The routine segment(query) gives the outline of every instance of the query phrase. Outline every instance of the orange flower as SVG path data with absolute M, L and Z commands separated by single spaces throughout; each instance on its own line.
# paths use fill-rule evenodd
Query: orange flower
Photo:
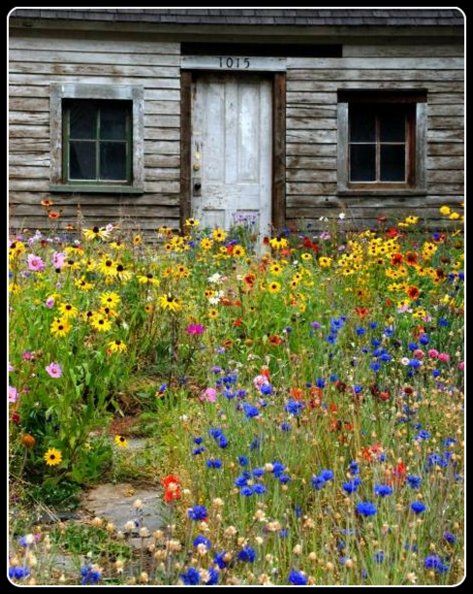
M 279 346 L 282 342 L 283 344 L 283 340 L 280 336 L 276 335 L 270 335 L 268 341 L 269 339 L 269 343 L 274 346 Z
M 41 204 L 42 206 L 47 208 L 53 206 L 54 202 L 48 199 L 45 199 L 41 201 Z
M 52 219 L 56 219 L 60 218 L 60 213 L 56 211 L 50 211 L 48 214 L 48 218 Z
M 355 310 L 358 315 L 362 318 L 363 318 L 369 313 L 369 309 L 365 307 L 355 307 Z
M 28 434 L 24 434 L 21 438 L 21 442 L 26 448 L 30 449 L 34 447 L 36 443 L 36 439 L 32 435 Z
M 181 483 L 179 478 L 175 475 L 170 474 L 165 477 L 161 480 L 161 483 L 165 489 L 164 496 L 164 501 L 169 502 L 180 499 L 181 495 L 181 491 L 180 487 Z
M 391 265 L 396 266 L 401 264 L 403 260 L 403 258 L 402 254 L 398 253 L 396 253 L 391 256 Z
M 297 387 L 294 387 L 290 389 L 290 393 L 291 397 L 295 399 L 295 400 L 299 400 L 303 399 L 304 393 L 302 389 Z
M 412 285 L 407 288 L 406 291 L 407 294 L 411 300 L 415 300 L 419 297 L 420 293 L 419 289 L 415 286 Z
M 410 265 L 414 265 L 416 264 L 418 260 L 418 256 L 415 252 L 409 251 L 408 251 L 405 256 L 406 263 Z

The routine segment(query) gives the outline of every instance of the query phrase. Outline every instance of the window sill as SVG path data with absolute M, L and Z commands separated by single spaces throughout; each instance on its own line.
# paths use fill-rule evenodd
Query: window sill
M 125 194 L 143 194 L 145 189 L 128 186 L 85 185 L 61 184 L 52 184 L 49 188 L 50 192 L 71 193 L 80 193 L 84 194 L 91 193 L 102 193 Z
M 390 190 L 385 188 L 381 189 L 363 189 L 348 188 L 337 190 L 337 196 L 370 197 L 394 197 L 404 198 L 422 196 L 427 196 L 427 189 L 423 188 L 411 189 L 399 189 L 399 188 Z

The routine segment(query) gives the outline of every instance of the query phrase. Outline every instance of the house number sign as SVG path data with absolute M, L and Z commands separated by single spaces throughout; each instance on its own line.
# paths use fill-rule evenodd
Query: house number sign
M 216 55 L 214 56 L 181 56 L 181 68 L 194 70 L 198 69 L 220 71 L 286 71 L 286 58 L 278 58 L 254 56 Z
M 248 57 L 222 57 L 220 55 L 219 60 L 220 68 L 234 69 L 248 69 L 252 63 Z

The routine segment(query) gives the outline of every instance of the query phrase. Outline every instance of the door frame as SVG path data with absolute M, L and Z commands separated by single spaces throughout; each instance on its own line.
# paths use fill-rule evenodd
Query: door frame
M 286 72 L 277 71 L 273 72 L 260 72 L 272 80 L 272 165 L 271 188 L 271 222 L 275 232 L 281 231 L 285 224 L 286 212 Z M 197 70 L 181 69 L 180 137 L 180 228 L 184 229 L 185 222 L 191 215 L 191 160 L 192 120 L 191 116 L 192 102 L 191 96 L 192 86 L 197 74 L 211 73 L 215 70 Z M 244 76 L 245 73 L 235 71 L 234 74 Z

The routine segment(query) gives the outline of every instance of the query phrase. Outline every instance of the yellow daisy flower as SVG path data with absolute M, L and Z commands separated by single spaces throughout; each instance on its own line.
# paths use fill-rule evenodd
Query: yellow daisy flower
M 182 303 L 178 298 L 168 294 L 166 295 L 162 295 L 159 300 L 160 306 L 165 310 L 169 310 L 173 312 L 179 312 L 182 308 Z
M 217 228 L 213 230 L 212 235 L 213 239 L 218 242 L 224 242 L 227 236 L 227 232 L 220 228 Z
M 45 453 L 43 458 L 45 462 L 48 466 L 54 466 L 60 464 L 62 461 L 62 452 L 55 448 L 50 448 Z
M 116 435 L 114 439 L 115 442 L 118 447 L 120 447 L 124 448 L 128 446 L 128 443 L 125 437 L 118 435 Z
M 279 250 L 287 247 L 288 245 L 288 241 L 284 238 L 280 237 L 276 237 L 269 240 L 271 248 Z
M 205 251 L 207 251 L 211 249 L 213 245 L 213 240 L 209 238 L 203 238 L 200 243 L 201 248 Z
M 59 305 L 59 310 L 62 315 L 65 319 L 73 318 L 77 316 L 78 314 L 78 309 L 71 304 L 69 303 L 63 303 Z
M 50 327 L 50 331 L 53 336 L 58 337 L 63 337 L 67 335 L 71 330 L 71 326 L 67 319 L 62 319 L 58 318 L 53 320 Z
M 100 295 L 100 301 L 101 305 L 106 306 L 112 307 L 113 308 L 119 305 L 121 301 L 121 296 L 114 292 L 105 292 Z
M 273 294 L 276 293 L 280 292 L 281 288 L 281 284 L 275 281 L 272 281 L 268 286 L 268 292 L 273 293 Z
M 109 232 L 103 227 L 94 226 L 93 228 L 89 229 L 84 229 L 83 234 L 86 240 L 89 241 L 96 239 L 106 240 L 109 236 Z
M 96 312 L 88 319 L 92 327 L 99 332 L 106 332 L 110 330 L 112 325 L 110 320 L 104 315 L 100 313 Z
M 119 340 L 115 340 L 108 343 L 108 349 L 113 353 L 120 352 L 125 352 L 127 351 L 127 347 L 125 343 L 123 341 Z

